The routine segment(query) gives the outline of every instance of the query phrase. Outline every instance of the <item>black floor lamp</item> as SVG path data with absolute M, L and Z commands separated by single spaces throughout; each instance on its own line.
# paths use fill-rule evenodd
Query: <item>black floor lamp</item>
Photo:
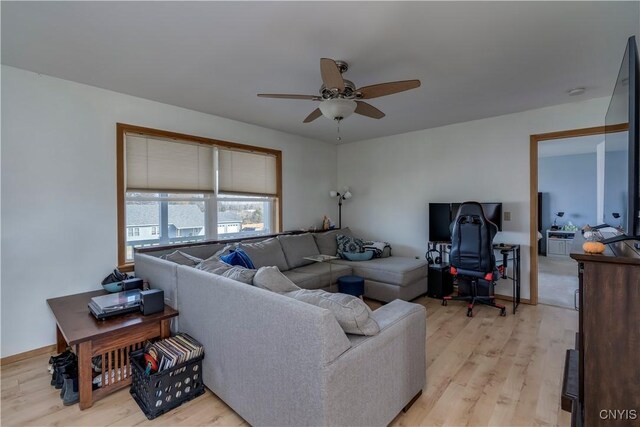
M 348 187 L 345 187 L 343 193 L 342 193 L 335 191 L 330 191 L 330 197 L 338 197 L 339 217 L 338 229 L 339 228 L 341 228 L 341 212 L 342 204 L 343 200 L 349 199 L 352 197 L 352 193 L 350 192 Z

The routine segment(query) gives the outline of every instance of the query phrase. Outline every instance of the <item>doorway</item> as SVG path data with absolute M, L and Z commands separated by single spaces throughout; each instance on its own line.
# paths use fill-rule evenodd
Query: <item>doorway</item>
M 580 233 L 581 226 L 587 223 L 591 225 L 597 224 L 597 220 L 600 216 L 597 207 L 593 217 L 582 217 L 583 213 L 573 218 L 571 209 L 575 210 L 575 206 L 560 209 L 557 204 L 552 207 L 549 203 L 546 212 L 541 211 L 545 206 L 544 195 L 539 196 L 539 163 L 540 143 L 567 140 L 567 144 L 580 144 L 580 140 L 585 143 L 591 139 L 583 137 L 593 137 L 604 141 L 605 126 L 595 127 L 548 133 L 530 136 L 530 257 L 531 261 L 530 278 L 530 298 L 532 305 L 542 301 L 539 297 L 539 287 L 538 274 L 541 267 L 543 272 L 550 272 L 559 276 L 567 276 L 567 285 L 563 287 L 566 293 L 565 298 L 558 295 L 553 295 L 553 290 L 558 288 L 550 287 L 551 291 L 545 291 L 544 303 L 550 303 L 546 298 L 551 297 L 551 303 L 560 305 L 573 307 L 573 289 L 577 289 L 577 266 L 574 261 L 565 255 L 569 253 L 571 245 L 571 233 L 560 233 L 568 230 L 551 230 L 555 219 L 555 226 L 563 228 L 569 220 L 579 229 L 575 232 Z M 550 240 L 553 252 L 567 258 L 552 259 L 550 263 L 547 258 L 540 262 L 542 249 L 547 250 L 547 240 Z M 622 125 L 620 129 L 613 127 L 606 130 L 609 132 L 618 132 L 624 130 Z M 548 239 L 547 230 L 557 232 Z M 570 277 L 571 269 L 575 278 L 575 287 Z M 597 193 L 601 191 L 594 187 L 588 191 Z M 561 244 L 561 237 L 565 237 L 565 242 Z M 575 192 L 579 195 L 584 193 L 579 190 Z M 559 301 L 554 301 L 554 297 L 558 297 Z M 563 211 L 562 216 L 556 215 Z M 564 263 L 565 260 L 574 264 Z
M 598 157 L 604 155 L 604 134 L 538 141 L 538 246 L 538 299 L 539 303 L 568 308 L 575 308 L 575 293 L 578 289 L 577 264 L 569 255 L 572 249 L 574 236 L 587 225 L 593 226 L 600 223 L 597 209 L 599 196 L 598 185 Z

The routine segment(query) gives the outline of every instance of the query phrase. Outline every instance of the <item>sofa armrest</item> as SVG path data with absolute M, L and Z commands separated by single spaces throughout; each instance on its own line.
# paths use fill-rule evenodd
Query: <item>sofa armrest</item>
M 424 306 L 417 304 L 408 302 L 398 299 L 380 307 L 373 312 L 373 317 L 380 327 L 381 331 L 399 321 L 403 318 L 415 313 L 419 313 L 426 317 L 426 310 Z
M 382 330 L 379 334 L 369 337 L 351 336 L 352 347 L 336 359 L 327 369 L 326 397 L 328 401 L 327 412 L 330 425 L 387 425 L 417 393 L 424 388 L 426 381 L 426 309 L 421 305 L 399 300 L 395 300 L 376 310 L 373 315 Z
M 134 254 L 135 276 L 148 283 L 151 288 L 156 289 L 160 289 L 164 291 L 164 295 L 165 303 L 175 309 L 178 308 L 177 279 L 177 264 L 173 262 L 161 259 L 157 257 L 139 253 Z

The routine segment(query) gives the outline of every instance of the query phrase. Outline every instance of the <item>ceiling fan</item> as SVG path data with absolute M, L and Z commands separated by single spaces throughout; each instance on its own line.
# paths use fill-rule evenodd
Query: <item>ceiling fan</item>
M 303 122 L 308 124 L 322 115 L 328 118 L 339 122 L 353 113 L 376 119 L 380 119 L 386 115 L 377 108 L 362 100 L 376 98 L 417 88 L 421 85 L 420 80 L 408 80 L 383 83 L 357 88 L 354 83 L 343 78 L 342 74 L 348 70 L 348 64 L 343 61 L 337 61 L 327 58 L 322 58 L 320 62 L 321 74 L 323 83 L 319 91 L 319 95 L 271 94 L 258 94 L 259 97 L 285 99 L 321 101 L 320 105 L 305 118 Z

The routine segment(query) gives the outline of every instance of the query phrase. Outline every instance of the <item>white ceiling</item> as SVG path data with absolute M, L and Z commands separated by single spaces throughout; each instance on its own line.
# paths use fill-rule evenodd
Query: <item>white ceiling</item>
M 257 99 L 256 93 L 316 94 L 320 85 L 319 58 L 324 57 L 345 60 L 351 65 L 345 76 L 359 87 L 387 81 L 419 78 L 423 84 L 418 89 L 370 101 L 388 115 L 380 121 L 355 115 L 346 119 L 340 127 L 344 142 L 384 136 L 584 99 L 610 95 L 628 36 L 640 33 L 640 2 L 494 2 L 425 3 L 421 2 L 276 2 L 1 2 L 2 63 L 32 71 L 313 138 L 335 142 L 336 124 L 323 117 L 308 125 L 301 122 L 316 106 L 316 101 Z M 584 95 L 569 97 L 566 90 L 581 85 L 588 89 Z

